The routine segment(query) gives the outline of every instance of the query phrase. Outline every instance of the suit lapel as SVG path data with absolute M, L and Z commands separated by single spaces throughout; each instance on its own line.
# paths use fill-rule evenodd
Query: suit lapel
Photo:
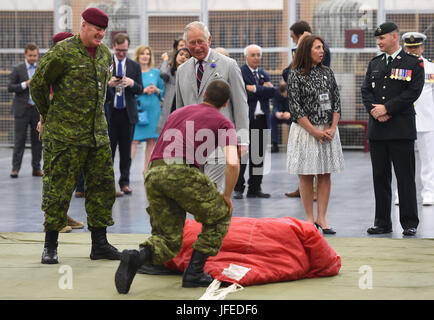
M 21 66 L 21 71 L 20 71 L 22 74 L 24 81 L 30 80 L 29 79 L 29 77 L 26 63 L 24 62 Z
M 190 69 L 190 71 L 188 71 L 184 74 L 188 75 L 191 74 L 195 75 L 193 77 L 189 77 L 187 81 L 190 80 L 190 84 L 192 88 L 192 92 L 194 92 L 197 101 L 198 94 L 197 83 L 197 79 L 196 70 L 195 61 L 193 57 L 192 57 L 184 64 L 190 64 L 185 66 L 186 70 Z
M 215 72 L 216 71 L 216 67 L 212 67 L 211 64 L 216 64 L 218 60 L 218 59 L 214 54 L 214 52 L 210 49 L 211 51 L 208 62 L 207 62 L 205 67 L 204 69 L 204 73 L 202 78 L 201 85 L 199 91 L 199 95 L 202 95 L 203 93 L 204 88 L 205 88 L 207 83 L 212 76 Z
M 380 73 L 381 74 L 385 75 L 388 69 L 386 62 L 386 54 L 383 53 L 382 55 L 381 62 L 379 65 L 379 69 Z

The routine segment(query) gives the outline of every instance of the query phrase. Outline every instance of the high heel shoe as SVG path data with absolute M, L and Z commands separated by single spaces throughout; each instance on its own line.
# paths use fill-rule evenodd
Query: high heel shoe
M 324 235 L 325 234 L 336 234 L 336 231 L 334 229 L 330 228 L 325 228 L 327 229 L 322 228 L 322 226 L 315 222 L 314 225 L 315 225 L 317 229 L 321 229 Z

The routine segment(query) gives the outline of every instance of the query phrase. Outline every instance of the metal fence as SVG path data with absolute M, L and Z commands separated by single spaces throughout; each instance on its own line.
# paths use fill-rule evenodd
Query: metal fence
M 224 47 L 241 66 L 244 62 L 243 49 L 249 44 L 255 43 L 263 48 L 262 67 L 270 73 L 273 83 L 276 87 L 282 79 L 281 72 L 292 60 L 291 48 L 295 45 L 289 36 L 289 26 L 299 20 L 305 20 L 311 25 L 313 32 L 324 38 L 331 51 L 331 66 L 336 76 L 342 99 L 342 122 L 340 127 L 342 143 L 345 147 L 365 148 L 364 125 L 368 117 L 362 103 L 360 89 L 368 62 L 378 53 L 373 33 L 377 25 L 387 20 L 393 20 L 399 25 L 401 33 L 412 31 L 424 32 L 428 38 L 425 48 L 424 57 L 434 58 L 433 26 L 434 16 L 434 2 L 430 0 L 420 0 L 414 4 L 404 0 L 269 0 L 265 1 L 193 0 L 104 0 L 97 1 L 84 0 L 2 0 L 0 7 L 0 145 L 13 144 L 13 128 L 14 122 L 11 110 L 13 95 L 7 91 L 8 76 L 13 65 L 23 61 L 23 48 L 27 42 L 37 42 L 42 56 L 51 45 L 51 35 L 61 31 L 79 32 L 81 12 L 91 6 L 99 7 L 109 15 L 110 22 L 106 35 L 105 42 L 110 48 L 112 36 L 119 31 L 127 32 L 131 38 L 130 53 L 140 44 L 150 45 L 154 52 L 156 67 L 160 66 L 162 53 L 171 51 L 174 39 L 181 38 L 185 24 L 195 20 L 204 21 L 209 27 L 212 37 L 212 47 Z M 286 143 L 287 128 L 280 128 L 280 143 Z

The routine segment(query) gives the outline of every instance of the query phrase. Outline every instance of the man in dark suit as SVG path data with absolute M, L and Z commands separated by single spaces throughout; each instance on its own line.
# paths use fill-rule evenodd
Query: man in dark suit
M 128 35 L 119 32 L 113 39 L 113 48 L 114 52 L 113 63 L 113 75 L 108 84 L 105 111 L 109 126 L 109 134 L 111 145 L 113 160 L 115 156 L 117 146 L 119 146 L 119 160 L 120 173 L 119 184 L 121 191 L 116 193 L 117 197 L 123 194 L 131 194 L 132 190 L 129 186 L 129 180 L 131 161 L 131 145 L 134 134 L 135 125 L 138 121 L 138 116 L 135 95 L 141 94 L 143 90 L 141 71 L 140 65 L 127 57 L 130 41 Z
M 271 194 L 263 193 L 261 190 L 265 152 L 267 146 L 264 140 L 266 129 L 271 128 L 270 117 L 270 111 L 269 100 L 275 95 L 276 90 L 270 81 L 269 74 L 259 67 L 262 55 L 262 48 L 253 44 L 246 47 L 244 51 L 246 62 L 241 68 L 242 74 L 246 87 L 249 109 L 249 132 L 250 136 L 249 153 L 249 173 L 247 197 L 269 198 Z M 245 186 L 245 182 L 244 175 L 246 167 L 246 160 L 241 162 L 240 171 L 234 194 L 234 199 L 242 199 Z
M 373 176 L 376 205 L 374 226 L 366 230 L 370 234 L 380 234 L 392 232 L 391 210 L 391 197 L 392 163 L 394 168 L 397 181 L 399 198 L 400 220 L 404 235 L 412 236 L 416 234 L 419 221 L 416 197 L 414 142 L 416 138 L 416 128 L 414 103 L 421 93 L 424 85 L 424 76 L 423 61 L 416 56 L 407 53 L 399 46 L 399 31 L 397 25 L 391 22 L 386 22 L 378 27 L 375 32 L 378 46 L 383 53 L 370 61 L 361 91 L 364 105 L 369 115 L 368 130 Z
M 42 154 L 42 143 L 39 139 L 39 134 L 36 129 L 39 121 L 40 115 L 30 95 L 29 86 L 31 78 L 36 68 L 37 61 L 39 57 L 39 50 L 35 43 L 28 43 L 25 48 L 24 56 L 26 61 L 15 66 L 14 67 L 9 77 L 8 91 L 16 93 L 12 105 L 12 111 L 14 115 L 15 127 L 15 136 L 12 163 L 12 170 L 10 176 L 12 178 L 17 178 L 21 165 L 24 152 L 28 125 L 30 128 L 31 143 L 33 176 L 43 176 L 40 163 Z

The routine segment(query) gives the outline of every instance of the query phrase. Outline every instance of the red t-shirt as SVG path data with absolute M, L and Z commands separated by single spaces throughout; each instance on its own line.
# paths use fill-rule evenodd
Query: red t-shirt
M 154 160 L 176 158 L 183 158 L 189 163 L 199 167 L 205 163 L 208 156 L 219 146 L 223 147 L 229 145 L 237 146 L 237 136 L 235 128 L 232 122 L 225 117 L 218 109 L 212 106 L 204 104 L 186 106 L 171 113 L 167 119 L 159 137 L 157 141 L 150 160 Z

